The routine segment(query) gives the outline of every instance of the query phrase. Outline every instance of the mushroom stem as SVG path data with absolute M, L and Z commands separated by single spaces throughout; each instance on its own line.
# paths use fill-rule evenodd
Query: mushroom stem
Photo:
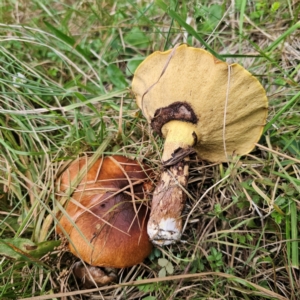
M 147 228 L 150 239 L 153 243 L 161 246 L 168 245 L 180 240 L 182 232 L 182 221 L 181 214 L 186 201 L 186 195 L 184 191 L 187 185 L 188 180 L 189 162 L 189 158 L 188 156 L 173 165 L 164 169 L 162 173 L 160 181 L 155 189 L 153 197 L 150 217 L 148 223 L 148 228 Z
M 133 91 L 136 96 L 137 103 L 153 130 L 166 139 L 162 159 L 164 171 L 154 194 L 151 216 L 148 227 L 148 233 L 153 242 L 162 245 L 169 244 L 179 239 L 181 235 L 181 210 L 185 201 L 185 196 L 182 187 L 187 186 L 187 174 L 188 168 L 183 160 L 194 150 L 201 159 L 213 162 L 227 162 L 231 156 L 248 154 L 254 147 L 261 135 L 265 124 L 268 110 L 268 101 L 264 90 L 259 81 L 241 66 L 237 64 L 229 64 L 219 60 L 211 54 L 202 49 L 181 45 L 164 52 L 156 52 L 152 54 L 141 63 L 135 72 L 132 84 Z
M 162 157 L 163 164 L 166 165 L 175 164 L 169 162 L 172 161 L 182 159 L 189 154 L 185 154 L 182 158 L 182 153 L 190 150 L 194 146 L 197 141 L 196 129 L 194 124 L 188 122 L 173 120 L 165 124 L 164 124 L 161 131 L 163 136 L 165 137 L 164 149 Z

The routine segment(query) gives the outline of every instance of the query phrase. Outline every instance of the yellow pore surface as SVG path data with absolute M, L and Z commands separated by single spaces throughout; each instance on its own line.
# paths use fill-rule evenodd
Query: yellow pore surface
M 135 73 L 132 84 L 132 89 L 136 96 L 137 103 L 150 123 L 157 109 L 166 107 L 175 102 L 185 102 L 190 105 L 198 117 L 198 121 L 195 127 L 198 142 L 194 147 L 201 158 L 212 162 L 227 161 L 232 155 L 242 155 L 251 151 L 260 137 L 266 121 L 268 106 L 268 102 L 265 91 L 260 82 L 239 64 L 228 64 L 218 60 L 205 50 L 182 45 L 174 49 L 163 52 L 154 52 L 141 63 Z M 175 130 L 180 137 L 182 126 L 186 126 L 187 122 L 174 122 Z

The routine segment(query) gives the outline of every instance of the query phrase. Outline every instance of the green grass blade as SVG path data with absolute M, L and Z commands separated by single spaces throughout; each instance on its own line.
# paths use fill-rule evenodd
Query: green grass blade
M 27 116 L 33 114 L 39 114 L 52 111 L 62 111 L 66 112 L 74 110 L 74 109 L 86 106 L 89 104 L 93 104 L 116 97 L 128 92 L 128 89 L 122 89 L 124 90 L 119 90 L 103 95 L 89 99 L 88 100 L 76 103 L 73 103 L 69 105 L 58 107 L 40 108 L 29 110 L 13 110 L 1 109 L 0 107 L 0 113 L 16 115 L 25 115 Z
M 296 104 L 300 97 L 300 92 L 298 92 L 295 96 L 284 105 L 275 115 L 267 124 L 264 129 L 263 133 L 264 133 L 270 129 L 271 127 L 282 115 L 284 113 L 289 109 L 290 109 L 292 105 Z
M 77 46 L 76 40 L 68 36 L 59 30 L 49 23 L 45 21 L 44 22 L 46 26 L 47 26 L 49 30 L 53 32 L 57 38 L 63 41 L 67 44 L 74 48 L 83 56 L 88 60 L 90 60 L 89 56 L 88 55 L 85 50 L 83 50 L 78 44 Z
M 240 4 L 240 10 L 239 27 L 239 34 L 240 44 L 243 44 L 241 43 L 242 41 L 243 29 L 244 21 L 244 17 L 246 5 L 246 0 L 242 0 Z
M 299 269 L 299 245 L 300 247 L 298 228 L 298 213 L 296 203 L 295 201 L 291 201 L 290 208 L 291 226 L 290 231 L 291 229 L 291 262 L 293 267 Z
M 287 30 L 278 38 L 268 47 L 264 50 L 267 52 L 269 52 L 273 50 L 283 41 L 290 35 L 298 29 L 300 28 L 300 21 L 297 22 L 297 23 L 292 26 Z
M 179 16 L 174 10 L 170 9 L 169 8 L 162 0 L 155 0 L 156 4 L 162 9 L 172 18 L 176 20 L 179 24 L 181 26 L 186 29 L 186 30 L 189 34 L 193 36 L 203 44 L 207 49 L 210 52 L 217 58 L 220 60 L 224 61 L 223 57 L 213 50 L 197 32 Z

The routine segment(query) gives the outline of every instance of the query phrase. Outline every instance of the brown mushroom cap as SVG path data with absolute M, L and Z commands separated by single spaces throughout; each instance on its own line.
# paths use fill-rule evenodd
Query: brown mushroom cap
M 69 235 L 69 247 L 71 252 L 93 266 L 102 266 L 120 268 L 132 266 L 141 262 L 150 254 L 152 247 L 147 232 L 148 211 L 147 206 L 142 203 L 144 196 L 143 185 L 148 179 L 149 171 L 142 169 L 146 167 L 134 161 L 122 156 L 113 156 L 98 160 L 84 177 L 76 189 L 66 207 L 67 214 L 63 215 L 56 228 L 57 232 Z M 73 162 L 70 166 L 62 175 L 59 183 L 61 192 L 65 191 L 81 169 L 87 166 L 87 158 L 81 158 Z M 131 189 L 134 191 L 135 205 L 132 201 Z

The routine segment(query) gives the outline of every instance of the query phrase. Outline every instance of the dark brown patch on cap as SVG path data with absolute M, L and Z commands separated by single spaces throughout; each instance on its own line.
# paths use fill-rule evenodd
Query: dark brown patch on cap
M 170 105 L 166 107 L 160 108 L 156 110 L 153 118 L 151 121 L 151 126 L 154 131 L 160 135 L 161 135 L 161 130 L 162 126 L 168 122 L 173 120 L 177 120 L 186 122 L 190 122 L 194 124 L 198 123 L 198 119 L 191 106 L 187 103 L 178 101 L 179 102 L 175 102 Z

